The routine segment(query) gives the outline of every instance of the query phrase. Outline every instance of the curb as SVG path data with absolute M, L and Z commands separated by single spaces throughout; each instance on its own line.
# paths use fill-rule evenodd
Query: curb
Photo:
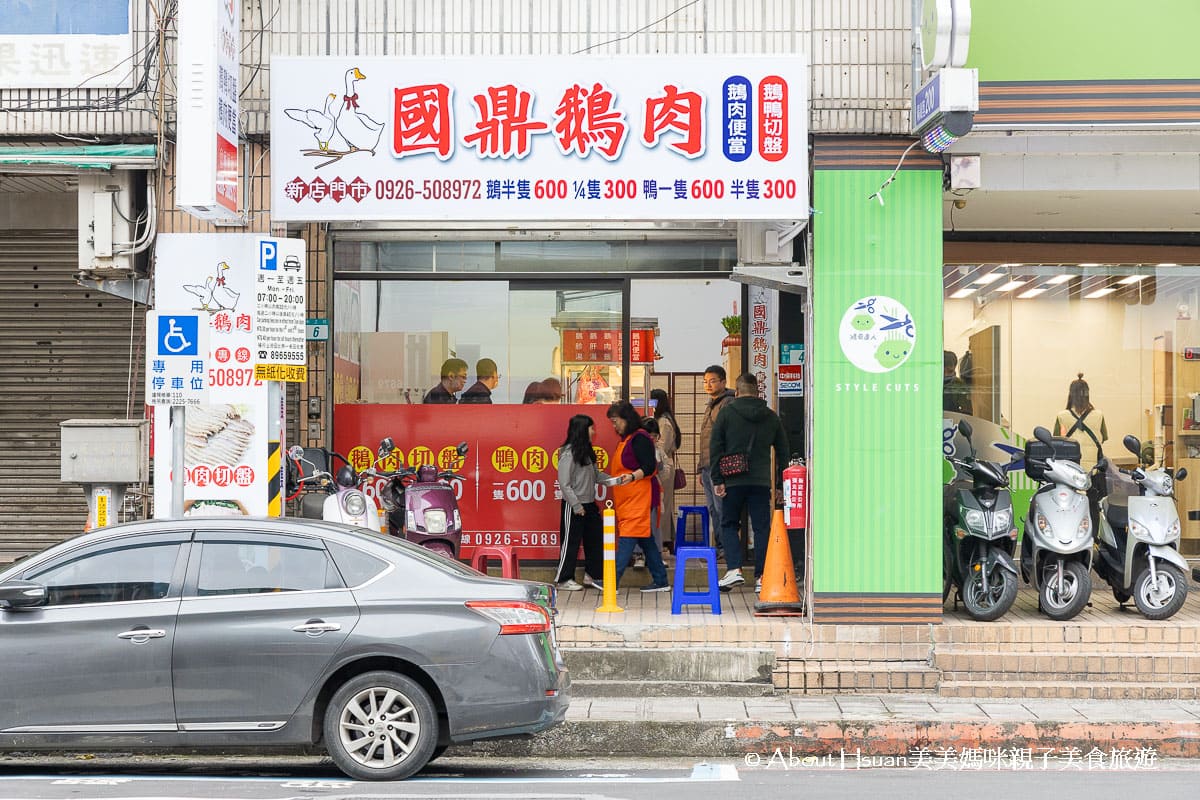
M 1094 749 L 1115 758 L 1117 753 L 1153 752 L 1156 757 L 1200 758 L 1200 722 L 1138 722 L 881 720 L 804 722 L 793 719 L 773 721 L 672 721 L 626 720 L 614 721 L 572 720 L 532 738 L 475 742 L 455 753 L 516 757 L 531 756 L 561 757 L 565 752 L 577 757 L 627 756 L 716 758 L 758 756 L 765 759 L 778 751 L 799 757 L 917 758 L 980 750 L 1003 751 L 1032 750 L 1033 755 L 1074 753 L 1081 759 Z

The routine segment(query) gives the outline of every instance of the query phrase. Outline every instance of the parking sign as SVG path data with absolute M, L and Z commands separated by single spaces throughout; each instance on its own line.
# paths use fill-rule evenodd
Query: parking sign
M 200 314 L 194 311 L 172 311 L 152 310 L 147 313 L 147 333 L 146 404 L 151 405 L 178 406 L 197 406 L 207 403 L 208 397 L 207 357 L 209 352 L 208 335 L 208 312 Z

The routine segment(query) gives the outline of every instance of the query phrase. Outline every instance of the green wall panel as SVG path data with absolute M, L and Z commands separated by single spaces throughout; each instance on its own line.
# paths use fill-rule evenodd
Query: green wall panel
M 973 0 L 970 48 L 967 66 L 980 69 L 980 81 L 1025 81 L 1179 79 L 1200 78 L 1200 46 L 1196 45 L 1200 26 L 1200 0 L 1155 0 L 1137 4 L 1122 0 Z
M 884 192 L 885 205 L 868 198 L 890 175 L 886 170 L 819 170 L 814 171 L 814 253 L 813 290 L 814 336 L 812 358 L 814 389 L 813 477 L 814 591 L 821 593 L 941 593 L 941 545 L 942 175 L 937 170 L 905 170 Z

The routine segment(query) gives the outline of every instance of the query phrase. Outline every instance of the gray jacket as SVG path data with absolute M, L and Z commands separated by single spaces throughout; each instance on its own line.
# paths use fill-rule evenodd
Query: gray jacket
M 564 447 L 559 449 L 558 481 L 563 500 L 569 504 L 574 512 L 582 512 L 584 503 L 595 502 L 597 483 L 610 477 L 606 472 L 600 471 L 595 463 L 590 463 L 584 466 L 578 465 L 568 448 Z

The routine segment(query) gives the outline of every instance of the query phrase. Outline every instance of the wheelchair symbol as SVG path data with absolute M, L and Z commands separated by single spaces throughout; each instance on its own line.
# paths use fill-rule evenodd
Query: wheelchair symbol
M 188 316 L 178 317 L 172 316 L 163 316 L 158 321 L 159 354 L 171 356 L 176 355 L 197 355 L 199 336 L 197 317 Z

